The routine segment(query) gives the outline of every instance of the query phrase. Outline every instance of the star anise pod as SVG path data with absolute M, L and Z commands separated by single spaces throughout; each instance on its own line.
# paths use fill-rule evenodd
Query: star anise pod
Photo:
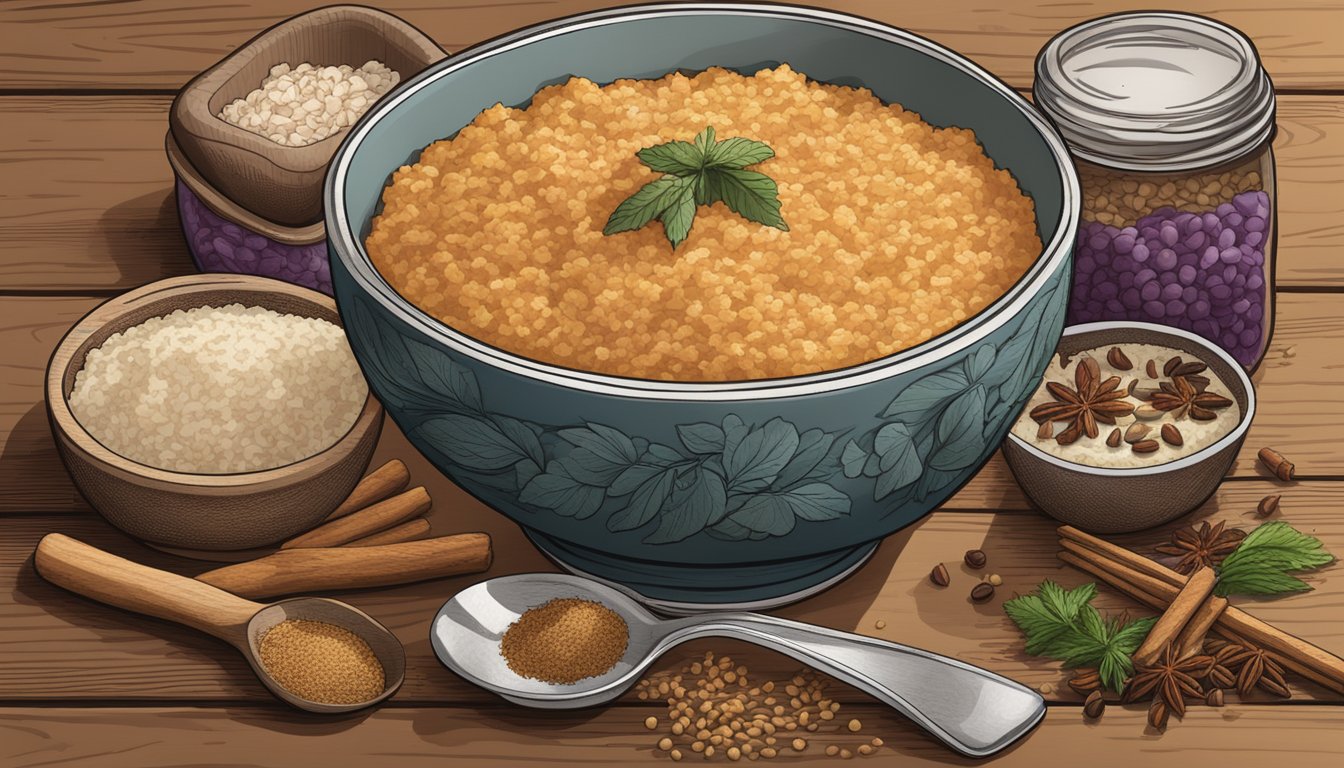
M 1122 700 L 1128 704 L 1151 696 L 1156 701 L 1160 701 L 1171 714 L 1181 717 L 1185 714 L 1185 698 L 1200 699 L 1204 694 L 1196 679 L 1205 675 L 1214 662 L 1208 655 L 1198 655 L 1178 660 L 1173 644 L 1167 643 L 1157 661 L 1149 665 L 1136 665 L 1134 676 L 1126 686 Z M 1165 726 L 1165 716 L 1161 720 Z M 1154 724 L 1158 728 L 1163 726 Z
M 1134 406 L 1123 399 L 1129 394 L 1118 387 L 1122 381 L 1117 375 L 1101 381 L 1099 364 L 1091 357 L 1083 357 L 1075 368 L 1075 388 L 1071 389 L 1062 383 L 1050 381 L 1045 385 L 1053 400 L 1032 409 L 1029 416 L 1039 424 L 1051 421 L 1069 422 L 1069 426 L 1054 438 L 1062 445 L 1072 443 L 1085 434 L 1090 438 L 1099 437 L 1098 423 L 1115 424 L 1116 417 L 1132 414 Z
M 1220 395 L 1202 390 L 1190 382 L 1185 376 L 1175 375 L 1168 381 L 1159 382 L 1159 390 L 1153 394 L 1149 402 L 1156 410 L 1173 413 L 1173 418 L 1180 418 L 1188 413 L 1192 419 L 1208 421 L 1217 417 L 1215 411 L 1232 405 L 1233 401 Z
M 1155 548 L 1158 553 L 1181 557 L 1172 568 L 1182 574 L 1189 574 L 1203 566 L 1215 566 L 1221 563 L 1241 542 L 1246 536 L 1245 531 L 1237 528 L 1225 529 L 1225 523 L 1221 521 L 1211 526 L 1206 520 L 1199 527 L 1181 528 L 1173 532 L 1171 543 L 1160 545 Z
M 1234 644 L 1230 644 L 1220 650 L 1221 664 L 1231 670 L 1237 670 L 1236 685 L 1239 694 L 1244 697 L 1258 688 L 1277 696 L 1286 698 L 1292 696 L 1286 685 L 1283 668 L 1272 653 L 1261 648 L 1247 647 Z

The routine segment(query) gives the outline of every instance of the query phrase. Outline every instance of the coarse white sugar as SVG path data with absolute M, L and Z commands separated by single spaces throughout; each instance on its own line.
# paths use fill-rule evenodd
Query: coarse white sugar
M 110 336 L 102 345 L 88 352 L 68 400 L 72 413 L 89 434 L 110 450 L 136 462 L 171 471 L 218 474 L 264 470 L 292 463 L 327 449 L 352 427 L 367 398 L 367 387 L 341 328 L 331 322 L 235 304 L 175 311 Z
M 305 146 L 326 138 L 353 124 L 380 97 L 396 85 L 401 76 L 380 61 L 371 60 L 356 68 L 349 65 L 320 66 L 305 62 L 292 68 L 287 62 L 274 65 L 258 88 L 224 106 L 218 116 L 227 122 L 267 138 L 280 145 L 295 147 Z

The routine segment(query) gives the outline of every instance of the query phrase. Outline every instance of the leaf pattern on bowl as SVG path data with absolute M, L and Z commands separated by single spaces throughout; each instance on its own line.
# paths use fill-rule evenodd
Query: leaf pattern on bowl
M 350 330 L 366 374 L 412 440 L 476 482 L 509 495 L 527 508 L 581 520 L 597 517 L 611 533 L 641 531 L 644 544 L 671 544 L 702 533 L 723 540 L 760 540 L 794 534 L 800 522 L 815 523 L 847 517 L 853 499 L 832 482 L 842 477 L 873 480 L 873 499 L 889 505 L 893 514 L 907 500 L 922 501 L 964 478 L 983 459 L 1032 392 L 1057 340 L 1066 303 L 1052 295 L 1068 283 L 1058 276 L 1037 297 L 1002 344 L 985 343 L 905 387 L 879 415 L 880 425 L 853 439 L 817 428 L 805 429 L 780 417 L 752 424 L 731 413 L 718 422 L 677 424 L 675 445 L 655 442 L 602 423 L 544 424 L 520 420 L 488 410 L 474 372 L 442 351 L 401 335 L 360 300 L 350 303 Z
M 919 502 L 958 479 L 965 469 L 976 465 L 998 442 L 991 438 L 1007 427 L 1039 383 L 1039 374 L 1052 354 L 1063 322 L 1065 302 L 1055 300 L 1055 292 L 1063 290 L 1067 282 L 1057 278 L 1039 294 L 1032 308 L 1022 316 L 1020 328 L 1033 330 L 1009 335 L 1002 344 L 984 343 L 957 361 L 910 384 L 892 400 L 880 416 L 888 420 L 866 435 L 847 441 L 841 452 L 842 472 L 849 478 L 869 477 L 874 480 L 873 500 L 883 501 L 902 491 L 899 501 L 911 498 Z

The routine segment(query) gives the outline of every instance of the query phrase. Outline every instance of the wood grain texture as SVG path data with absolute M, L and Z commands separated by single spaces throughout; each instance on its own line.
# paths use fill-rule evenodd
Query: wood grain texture
M 30 1 L 0 5 L 0 27 L 7 30 L 4 56 L 0 57 L 0 74 L 12 88 L 176 88 L 268 26 L 316 5 L 308 0 L 278 0 L 268 3 L 186 5 L 163 0 L 105 3 L 60 0 L 45 2 Z M 840 9 L 902 27 L 955 49 L 1017 86 L 1028 85 L 1036 52 L 1055 33 L 1082 20 L 1136 7 L 1122 0 L 998 4 L 967 0 L 947 0 L 937 3 L 892 3 L 885 0 L 811 0 L 810 5 Z M 1344 85 L 1344 40 L 1337 36 L 1339 5 L 1329 0 L 1304 0 L 1281 8 L 1261 0 L 1192 0 L 1178 4 L 1182 10 L 1207 15 L 1241 29 L 1254 40 L 1278 87 L 1327 88 Z M 517 0 L 487 4 L 476 0 L 449 0 L 433 3 L 388 2 L 378 6 L 416 25 L 448 51 L 457 51 L 476 42 L 527 25 L 596 8 L 627 4 L 619 0 Z
M 1261 446 L 1272 445 L 1295 462 L 1299 478 L 1344 476 L 1344 452 L 1339 449 L 1338 436 L 1344 429 L 1344 404 L 1337 389 L 1344 369 L 1344 299 L 1336 294 L 1285 294 L 1279 297 L 1277 329 L 1266 361 L 1255 377 L 1261 406 L 1232 474 L 1238 478 L 1265 477 L 1254 456 Z M 75 493 L 55 451 L 42 400 L 42 377 L 48 356 L 63 332 L 99 299 L 0 296 L 0 348 L 8 353 L 0 365 L 0 503 L 0 513 L 62 512 L 88 509 Z M 997 454 L 983 471 L 945 505 L 946 509 L 1028 508 L 1027 503 Z M 389 418 L 373 460 L 373 466 L 397 457 L 411 463 L 413 482 L 426 485 L 437 506 L 444 499 L 462 498 L 464 505 L 477 506 L 417 455 Z
M 186 765 L 322 768 L 341 765 L 454 766 L 496 762 L 507 765 L 670 765 L 671 761 L 653 746 L 657 739 L 641 722 L 651 709 L 629 706 L 574 712 L 447 707 L 390 708 L 347 718 L 323 718 L 263 707 L 198 708 L 170 707 L 0 709 L 0 763 L 17 768 L 73 764 L 115 768 L 175 768 Z M 1183 721 L 1173 720 L 1164 734 L 1145 729 L 1143 708 L 1110 706 L 1099 721 L 1084 721 L 1076 707 L 1052 707 L 1038 729 L 988 763 L 957 757 L 889 709 L 865 705 L 844 707 L 840 714 L 863 722 L 861 733 L 814 737 L 801 755 L 786 746 L 777 760 L 789 766 L 836 765 L 838 760 L 824 756 L 825 745 L 834 744 L 852 749 L 879 736 L 885 745 L 873 756 L 856 760 L 856 764 L 917 767 L 993 765 L 997 768 L 1052 768 L 1070 764 L 1101 768 L 1187 768 L 1192 765 L 1217 765 L 1229 768 L 1286 764 L 1298 768 L 1335 768 L 1344 757 L 1338 730 L 1344 707 L 1192 706 Z M 704 763 L 697 754 L 686 759 Z
M 172 174 L 163 150 L 169 96 L 83 97 L 8 97 L 0 97 L 0 112 L 7 126 L 0 136 L 0 188 L 11 192 L 0 215 L 0 289 L 99 291 L 131 288 L 154 279 L 195 271 L 180 228 L 172 187 Z M 1279 132 L 1276 143 L 1279 178 L 1280 235 L 1277 273 L 1279 285 L 1293 288 L 1344 287 L 1344 262 L 1339 257 L 1344 241 L 1344 97 L 1282 96 L 1279 105 Z
M 0 544 L 0 596 L 0 627 L 0 702 L 72 699 L 262 701 L 269 699 L 236 652 L 182 627 L 135 616 L 77 598 L 39 579 L 29 561 L 34 544 L 48 531 L 59 531 L 113 553 L 156 567 L 194 576 L 210 567 L 145 549 L 90 515 L 8 517 Z M 989 668 L 1033 686 L 1048 682 L 1055 686 L 1054 700 L 1075 701 L 1058 663 L 1024 656 L 1021 635 L 1000 611 L 1003 600 L 1031 590 L 1045 577 L 1073 587 L 1090 580 L 1056 561 L 1055 523 L 1036 513 L 939 512 L 886 539 L 868 565 L 847 580 L 815 598 L 777 611 L 777 615 L 923 647 Z M 477 506 L 458 506 L 455 499 L 436 504 L 431 520 L 436 535 L 466 530 L 490 531 L 498 556 L 488 572 L 386 589 L 332 593 L 386 624 L 407 647 L 406 683 L 394 700 L 403 704 L 495 700 L 447 672 L 433 656 L 427 637 L 431 618 L 448 596 L 479 580 L 513 573 L 553 570 L 509 521 Z M 1338 654 L 1344 654 L 1344 566 L 1335 565 L 1305 576 L 1314 591 L 1274 601 L 1232 600 L 1244 610 Z M 1310 482 L 1284 493 L 1282 518 L 1321 538 L 1329 550 L 1344 553 L 1344 483 Z M 733 655 L 761 680 L 790 677 L 800 664 L 776 654 L 729 641 L 698 641 L 674 650 L 653 668 L 675 671 L 707 650 Z M 1230 484 L 1183 525 L 1205 518 L 1250 528 L 1255 502 L 1272 487 L 1268 480 Z M 972 586 L 986 573 L 1001 574 L 1005 583 L 990 602 L 976 605 L 967 598 Z M 1124 545 L 1147 554 L 1177 526 L 1117 538 Z M 1147 615 L 1139 605 L 1104 587 L 1098 607 Z M 975 547 L 988 553 L 988 565 L 978 573 L 964 566 L 961 554 Z M 940 590 L 928 581 L 929 570 L 940 561 L 951 571 L 951 585 Z M 1299 689 L 1311 697 L 1335 702 L 1342 699 L 1315 688 Z M 842 700 L 865 700 L 858 692 L 847 692 Z

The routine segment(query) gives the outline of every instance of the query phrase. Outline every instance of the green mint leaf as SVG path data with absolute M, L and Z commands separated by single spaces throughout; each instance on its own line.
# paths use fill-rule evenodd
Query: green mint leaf
M 705 171 L 711 177 L 709 192 L 717 199 L 721 200 L 734 212 L 751 221 L 785 231 L 789 230 L 780 213 L 781 204 L 778 198 L 777 184 L 767 176 L 759 172 L 728 168 L 715 168 Z
M 715 145 L 715 129 L 711 126 L 707 126 L 701 133 L 696 136 L 694 142 L 702 157 L 708 154 L 709 150 Z
M 688 236 L 697 208 L 695 198 L 693 178 L 682 178 L 677 195 L 665 210 L 660 217 L 664 226 L 665 233 L 674 249 Z
M 1272 595 L 1312 590 L 1312 587 L 1303 581 L 1286 573 L 1273 571 L 1262 571 L 1258 572 L 1241 569 L 1226 577 L 1221 577 L 1215 591 L 1219 596 L 1238 595 Z
M 660 216 L 670 207 L 679 202 L 683 188 L 689 184 L 682 177 L 664 176 L 645 185 L 620 204 L 611 215 L 603 230 L 604 235 L 639 229 Z
M 708 152 L 704 159 L 704 166 L 710 168 L 724 168 L 741 169 L 774 157 L 774 151 L 765 143 L 745 138 L 736 137 L 717 142 Z
M 705 159 L 704 153 L 694 144 L 684 141 L 673 141 L 639 150 L 636 155 L 644 165 L 657 172 L 679 176 L 688 176 L 700 173 Z
M 1305 582 L 1287 575 L 1291 572 L 1312 569 L 1328 564 L 1335 559 L 1324 549 L 1320 540 L 1296 530 L 1282 520 L 1260 525 L 1224 560 L 1220 568 L 1220 577 L 1215 589 L 1216 594 L 1223 596 L 1237 594 L 1276 594 L 1312 589 Z
M 1026 649 L 1029 654 L 1054 658 L 1071 667 L 1097 667 L 1104 685 L 1113 690 L 1122 691 L 1125 679 L 1132 674 L 1131 656 L 1147 635 L 1156 619 L 1148 618 L 1127 622 L 1114 618 L 1105 620 L 1090 603 L 1096 593 L 1095 584 L 1087 584 L 1073 590 L 1066 590 L 1053 582 L 1044 581 L 1035 593 L 1011 599 L 1004 604 L 1005 611 L 1026 635 Z
M 743 168 L 774 156 L 773 150 L 762 142 L 738 137 L 716 142 L 714 127 L 708 126 L 690 142 L 673 141 L 639 150 L 636 154 L 643 165 L 666 175 L 647 184 L 620 204 L 610 217 L 602 232 L 607 235 L 638 229 L 657 219 L 663 222 L 666 235 L 675 248 L 688 237 L 697 207 L 723 201 L 729 209 L 753 222 L 789 231 L 781 215 L 777 184 L 766 175 Z

